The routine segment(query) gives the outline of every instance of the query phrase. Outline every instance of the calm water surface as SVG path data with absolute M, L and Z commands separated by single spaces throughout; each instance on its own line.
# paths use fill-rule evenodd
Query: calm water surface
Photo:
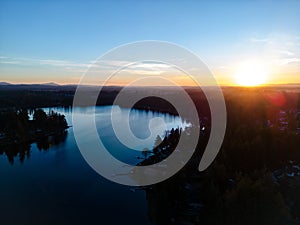
M 30 157 L 26 158 L 22 164 L 16 156 L 13 164 L 10 164 L 5 155 L 0 155 L 0 224 L 14 225 L 31 224 L 87 224 L 116 225 L 121 224 L 140 225 L 149 224 L 147 214 L 147 204 L 144 191 L 132 192 L 130 187 L 113 183 L 103 178 L 91 169 L 83 159 L 77 147 L 71 127 L 65 140 L 58 144 L 52 145 L 46 150 L 40 150 L 35 142 L 31 146 Z M 141 152 L 132 150 L 125 147 L 114 136 L 110 122 L 110 114 L 111 106 L 105 107 L 96 107 L 96 121 L 98 132 L 104 143 L 115 157 L 130 164 L 136 164 L 142 156 Z M 167 114 L 156 113 L 136 110 L 131 110 L 130 125 L 133 133 L 140 138 L 145 138 L 150 135 L 149 122 L 151 118 L 159 116 L 165 121 L 166 127 L 156 123 L 155 130 L 162 137 L 166 129 L 188 126 L 180 118 Z M 73 109 L 51 108 L 44 111 L 51 110 L 64 114 L 69 124 L 72 125 L 72 111 L 83 116 L 80 125 L 81 137 L 89 139 L 89 128 L 85 126 L 85 119 L 91 119 L 93 108 L 77 108 Z M 151 149 L 155 140 L 150 140 L 145 147 Z M 124 115 L 128 109 L 121 109 L 120 116 Z

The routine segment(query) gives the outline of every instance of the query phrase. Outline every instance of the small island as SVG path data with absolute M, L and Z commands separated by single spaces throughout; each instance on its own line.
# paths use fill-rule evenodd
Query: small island
M 35 142 L 37 139 L 49 136 L 51 135 L 60 134 L 65 131 L 68 127 L 65 116 L 52 111 L 48 115 L 41 109 L 35 109 L 31 120 L 29 119 L 28 110 L 24 109 L 15 111 L 6 111 L 0 113 L 0 121 L 1 125 L 0 130 L 0 145 L 13 144 L 18 144 L 26 142 Z

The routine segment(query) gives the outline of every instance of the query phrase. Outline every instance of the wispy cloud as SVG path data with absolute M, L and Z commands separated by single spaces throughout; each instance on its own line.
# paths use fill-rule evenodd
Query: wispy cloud
M 254 49 L 257 51 L 252 51 L 252 55 L 255 58 L 260 58 L 265 61 L 274 66 L 287 66 L 293 63 L 299 63 L 300 55 L 300 36 L 291 35 L 285 34 L 280 34 L 271 34 L 264 36 L 255 37 L 249 38 L 250 42 L 243 44 L 252 50 Z
M 282 66 L 292 63 L 300 63 L 300 58 L 285 58 L 287 59 L 282 59 L 279 61 L 279 65 Z
M 75 67 L 86 67 L 89 65 L 85 63 L 79 63 L 70 61 L 62 60 L 44 59 L 24 58 L 18 58 L 12 57 L 0 56 L 0 64 L 13 64 L 22 66 L 27 66 L 31 65 L 34 66 L 41 65 L 45 65 L 57 67 L 64 67 L 68 66 Z
M 253 42 L 267 43 L 271 42 L 271 39 L 267 38 L 250 38 L 250 41 Z
M 84 71 L 89 67 L 98 68 L 102 65 L 96 64 L 93 61 L 89 62 L 78 62 L 66 60 L 49 59 L 45 59 L 25 58 L 19 58 L 3 56 L 0 56 L 0 64 L 8 64 L 22 66 L 27 66 L 40 67 L 47 66 L 64 69 L 68 71 L 75 71 L 73 72 Z M 103 70 L 105 67 L 103 64 L 102 67 Z M 107 65 L 107 68 L 112 66 Z
M 295 55 L 295 53 L 291 51 L 287 50 L 278 50 L 278 53 L 284 55 L 291 56 Z

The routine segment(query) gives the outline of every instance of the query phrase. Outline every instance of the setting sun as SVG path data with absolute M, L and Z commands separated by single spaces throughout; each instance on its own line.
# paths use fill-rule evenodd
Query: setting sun
M 255 86 L 265 84 L 268 78 L 269 72 L 269 71 L 266 66 L 259 62 L 255 61 L 247 61 L 245 62 L 244 62 L 239 65 L 235 74 L 235 80 L 238 85 L 245 86 Z

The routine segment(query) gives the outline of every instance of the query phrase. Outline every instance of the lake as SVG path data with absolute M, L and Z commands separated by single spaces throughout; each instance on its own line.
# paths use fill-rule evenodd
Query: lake
M 115 225 L 120 224 L 140 225 L 149 224 L 147 213 L 147 201 L 144 191 L 135 191 L 130 187 L 114 183 L 103 178 L 90 168 L 81 155 L 75 140 L 72 127 L 69 127 L 67 135 L 63 141 L 50 142 L 43 151 L 43 145 L 35 143 L 31 144 L 30 156 L 25 158 L 22 163 L 17 156 L 11 163 L 5 155 L 0 155 L 0 224 L 22 225 L 27 224 L 33 225 L 38 224 L 111 224 Z M 113 156 L 127 163 L 134 165 L 143 159 L 142 152 L 130 149 L 122 145 L 115 136 L 110 121 L 110 112 L 113 106 L 95 107 L 95 121 L 97 125 L 99 135 Z M 156 112 L 137 110 L 130 110 L 130 128 L 135 135 L 140 138 L 146 138 L 150 135 L 149 122 L 153 117 L 159 117 L 165 121 L 165 126 L 159 123 L 155 123 L 155 130 L 162 138 L 166 129 L 169 130 L 173 128 L 189 126 L 180 117 Z M 47 112 L 51 110 L 65 115 L 68 124 L 72 126 L 72 112 L 81 116 L 80 127 L 80 137 L 88 140 L 90 131 L 85 122 L 93 116 L 93 107 L 85 108 L 51 108 L 43 109 Z M 134 146 L 149 149 L 153 147 L 155 139 L 151 138 L 145 146 Z M 125 115 L 129 109 L 120 108 L 119 113 L 120 118 Z

